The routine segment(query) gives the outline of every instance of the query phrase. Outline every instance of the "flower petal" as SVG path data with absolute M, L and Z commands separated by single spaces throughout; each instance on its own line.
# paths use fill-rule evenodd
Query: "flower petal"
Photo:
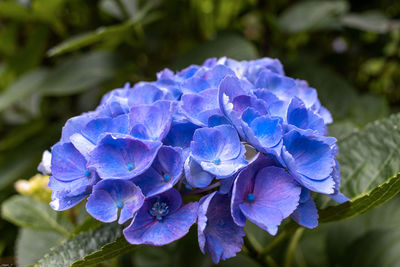
M 119 135 L 107 134 L 99 143 L 97 147 L 91 152 L 89 166 L 95 169 L 101 178 L 106 179 L 130 179 L 146 171 L 151 165 L 161 146 L 161 142 L 142 141 L 126 135 Z

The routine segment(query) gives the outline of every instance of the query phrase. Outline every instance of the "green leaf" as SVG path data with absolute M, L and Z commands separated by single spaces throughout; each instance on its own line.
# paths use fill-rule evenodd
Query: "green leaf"
M 384 14 L 376 11 L 372 11 L 360 14 L 353 13 L 344 15 L 341 19 L 341 23 L 345 26 L 356 29 L 365 31 L 369 31 L 379 33 L 386 33 L 392 30 L 400 28 L 400 21 L 391 20 Z
M 34 264 L 36 262 L 48 252 L 50 248 L 55 246 L 61 242 L 65 238 L 56 232 L 42 231 L 29 229 L 25 228 L 21 228 L 18 235 L 16 243 L 16 258 L 18 266 L 26 266 Z
M 327 222 L 349 218 L 361 214 L 382 204 L 394 197 L 400 190 L 400 152 L 397 147 L 400 141 L 400 113 L 388 118 L 369 124 L 361 131 L 354 132 L 338 142 L 338 145 L 340 150 L 337 158 L 341 166 L 341 174 L 342 180 L 341 191 L 352 200 L 340 205 L 325 208 L 319 212 L 320 217 L 319 222 Z
M 95 219 L 89 215 L 79 226 L 78 225 L 74 231 L 74 233 L 75 235 L 80 233 L 94 230 L 98 228 L 103 224 L 102 222 Z
M 20 21 L 29 21 L 37 18 L 29 11 L 29 10 L 20 4 L 19 4 L 15 1 L 5 0 L 7 1 L 0 1 L 0 16 L 3 18 L 7 18 L 14 19 Z
M 59 213 L 51 209 L 49 205 L 35 200 L 31 198 L 24 196 L 20 195 L 16 195 L 3 202 L 1 207 L 2 217 L 7 220 L 21 227 L 40 230 L 55 231 L 65 236 L 69 236 L 69 231 L 60 224 L 58 219 Z
M 2 111 L 14 104 L 28 95 L 36 91 L 41 83 L 43 82 L 47 75 L 47 71 L 43 69 L 39 69 L 28 73 L 22 76 L 16 81 L 9 86 L 6 91 L 0 94 L 0 111 Z
M 100 51 L 98 52 L 94 52 L 81 56 L 75 56 L 63 62 L 53 70 L 49 72 L 44 81 L 40 85 L 40 91 L 43 95 L 52 96 L 57 96 L 74 94 L 90 88 L 112 78 L 117 68 L 121 66 L 123 63 L 121 59 L 111 52 Z
M 94 31 L 80 34 L 71 38 L 66 40 L 58 45 L 52 48 L 48 52 L 48 57 L 57 56 L 69 52 L 74 51 L 86 46 L 96 43 L 105 39 L 111 39 L 117 36 L 122 36 L 128 32 L 133 28 L 139 23 L 145 24 L 146 23 L 152 22 L 155 18 L 152 14 L 148 14 L 150 9 L 150 5 L 147 6 L 135 14 L 136 15 L 126 22 L 117 25 L 105 27 L 99 27 Z
M 283 13 L 279 18 L 279 24 L 283 30 L 292 33 L 304 31 L 309 31 L 323 29 L 339 28 L 339 24 L 338 20 L 339 16 L 345 13 L 349 8 L 347 1 L 302 1 L 292 6 L 283 12 Z
M 341 191 L 348 197 L 353 198 L 363 194 L 386 182 L 390 178 L 396 175 L 400 172 L 400 150 L 397 148 L 400 143 L 400 112 L 380 121 L 368 124 L 363 130 L 353 133 L 338 142 L 339 150 L 338 159 L 341 166 L 341 174 L 342 180 Z
M 255 47 L 252 43 L 240 36 L 235 34 L 221 34 L 214 40 L 198 46 L 194 48 L 179 58 L 177 60 L 173 65 L 173 68 L 179 69 L 187 66 L 191 64 L 201 64 L 205 59 L 213 57 L 224 57 L 224 56 L 238 60 L 247 60 L 254 59 L 258 57 L 258 53 Z
M 319 222 L 321 223 L 334 221 L 341 220 L 356 216 L 374 208 L 386 202 L 391 199 L 400 192 L 400 172 L 399 174 L 391 178 L 386 182 L 378 186 L 371 191 L 355 198 L 350 201 L 337 206 L 332 206 L 319 211 Z
M 91 266 L 133 250 L 138 247 L 130 244 L 125 240 L 121 233 L 122 231 L 122 227 L 116 223 L 112 224 L 106 224 L 99 228 L 93 231 L 81 233 L 66 241 L 61 245 L 51 249 L 52 250 L 34 265 L 38 267 L 42 266 L 46 267 L 50 266 L 55 267 L 76 266 Z

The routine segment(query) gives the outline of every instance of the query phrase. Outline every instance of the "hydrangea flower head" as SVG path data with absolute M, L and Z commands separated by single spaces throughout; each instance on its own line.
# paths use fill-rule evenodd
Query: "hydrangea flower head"
M 156 81 L 139 82 L 132 87 L 129 83 L 106 94 L 96 110 L 71 118 L 63 127 L 60 141 L 52 147 L 51 152 L 45 152 L 39 171 L 51 176 L 49 186 L 52 190 L 51 207 L 57 210 L 66 210 L 85 200 L 88 213 L 96 219 L 106 223 L 117 221 L 126 226 L 123 233 L 127 241 L 133 244 L 165 245 L 183 237 L 197 221 L 199 248 L 216 263 L 236 255 L 242 249 L 245 223 L 250 221 L 274 236 L 282 221 L 288 217 L 308 229 L 318 226 L 318 211 L 311 192 L 326 194 L 341 203 L 348 200 L 340 191 L 340 167 L 336 159 L 338 151 L 335 138 L 327 136 L 327 124 L 332 123 L 332 116 L 319 102 L 316 91 L 305 82 L 286 76 L 279 60 L 268 58 L 249 61 L 238 61 L 226 58 L 212 58 L 199 65 L 193 65 L 176 72 L 166 69 L 158 73 Z M 198 201 L 188 203 L 186 195 Z

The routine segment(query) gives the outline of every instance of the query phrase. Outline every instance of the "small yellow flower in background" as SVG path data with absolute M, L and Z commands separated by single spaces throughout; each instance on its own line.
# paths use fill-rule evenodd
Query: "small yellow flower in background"
M 51 191 L 48 186 L 49 178 L 50 177 L 45 175 L 39 174 L 37 174 L 28 180 L 18 180 L 15 184 L 16 191 L 20 194 L 23 195 L 29 196 L 39 201 L 45 202 L 47 203 L 51 201 Z

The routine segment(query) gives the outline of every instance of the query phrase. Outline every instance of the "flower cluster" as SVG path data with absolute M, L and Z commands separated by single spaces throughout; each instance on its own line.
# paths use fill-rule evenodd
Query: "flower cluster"
M 39 171 L 51 175 L 49 185 L 52 191 L 51 207 L 56 210 L 67 210 L 87 198 L 86 211 L 96 219 L 107 223 L 116 221 L 128 225 L 123 232 L 128 242 L 136 244 L 164 245 L 183 237 L 194 223 L 198 223 L 198 238 L 201 251 L 209 253 L 215 263 L 233 256 L 242 249 L 244 233 L 243 227 L 248 219 L 274 236 L 283 219 L 290 217 L 302 226 L 313 228 L 318 225 L 318 212 L 309 191 L 330 195 L 338 203 L 348 200 L 339 192 L 340 178 L 339 165 L 335 158 L 338 151 L 335 138 L 326 136 L 328 124 L 332 122 L 331 114 L 320 104 L 315 89 L 309 87 L 306 82 L 285 76 L 279 60 L 267 58 L 251 61 L 237 61 L 227 58 L 213 59 L 206 60 L 202 66 L 194 65 L 176 73 L 166 69 L 157 74 L 157 80 L 153 82 L 139 82 L 131 88 L 129 84 L 106 94 L 96 110 L 70 119 L 63 128 L 61 140 L 45 153 Z M 186 195 L 199 195 L 199 202 L 182 201 Z

